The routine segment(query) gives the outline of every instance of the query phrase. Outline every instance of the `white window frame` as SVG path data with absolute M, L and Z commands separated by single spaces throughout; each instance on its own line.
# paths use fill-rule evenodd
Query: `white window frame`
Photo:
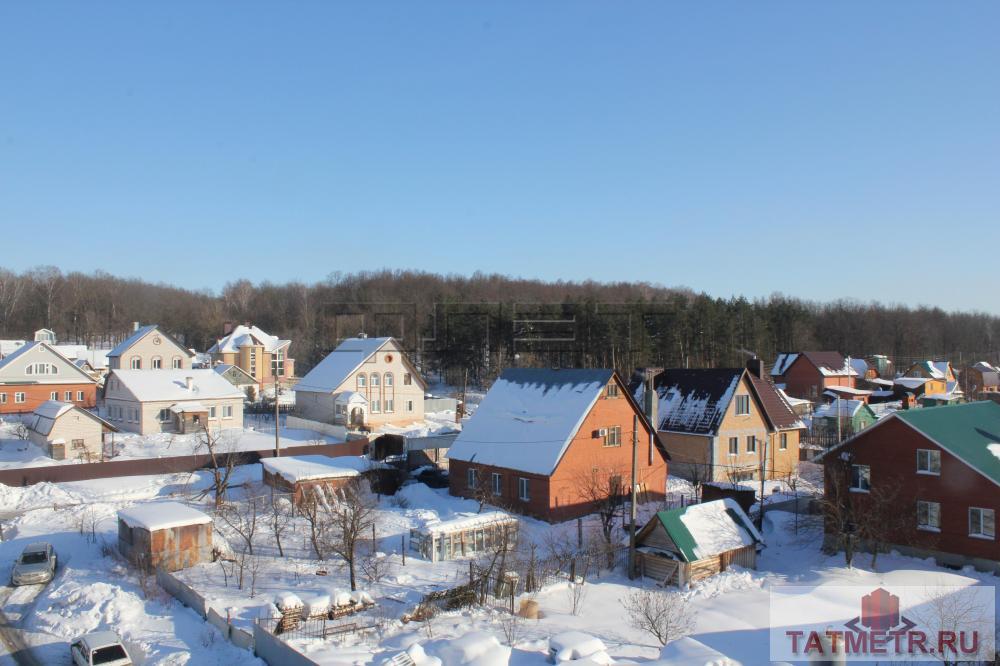
M 0 404 L 6 404 L 7 402 L 7 393 L 3 392 L 4 393 L 0 393 Z
M 406 411 L 409 412 L 413 412 L 413 404 L 414 404 L 413 400 L 407 400 L 406 407 Z
M 615 399 L 620 397 L 620 393 L 619 386 L 614 382 L 607 384 L 606 391 L 606 397 L 610 399 Z
M 518 477 L 518 499 L 525 502 L 530 501 L 530 479 L 523 477 Z
M 494 496 L 502 496 L 502 475 L 499 473 L 493 472 L 491 478 L 491 484 L 492 492 Z
M 941 532 L 940 507 L 940 503 L 931 501 L 921 500 L 917 500 L 917 529 L 922 531 Z M 926 517 L 925 522 L 921 522 L 921 517 L 922 511 Z
M 871 486 L 871 472 L 870 465 L 853 464 L 851 468 L 850 484 L 849 488 L 850 492 L 869 493 Z M 858 476 L 859 484 L 855 486 L 855 469 L 859 470 Z
M 367 375 L 364 373 L 359 373 L 356 378 L 356 384 L 359 389 L 367 388 Z
M 735 406 L 735 412 L 737 416 L 746 416 L 750 415 L 750 395 L 736 395 L 735 398 L 736 401 Z
M 58 395 L 59 395 L 58 391 L 53 391 L 51 392 L 50 393 L 50 399 L 54 401 L 58 401 L 59 399 Z
M 14 396 L 15 398 L 15 404 L 22 404 L 26 402 L 26 394 L 23 392 L 15 392 Z
M 979 539 L 990 540 L 995 540 L 996 527 L 995 516 L 995 512 L 992 508 L 978 507 L 969 507 L 968 514 L 968 532 L 970 537 Z M 973 515 L 978 515 L 978 531 L 974 531 Z M 990 524 L 989 530 L 987 530 L 986 516 L 990 518 L 989 522 Z
M 162 369 L 162 358 L 158 356 L 151 358 L 151 365 L 152 369 Z
M 68 391 L 64 391 L 64 402 L 71 402 L 73 401 L 72 397 L 73 393 L 71 390 L 66 390 Z
M 746 453 L 757 453 L 757 439 L 755 435 L 750 435 L 745 438 L 746 444 Z
M 170 422 L 171 417 L 171 413 L 169 408 L 164 408 L 159 411 L 158 416 L 158 420 L 161 424 Z
M 473 467 L 468 467 L 466 476 L 467 488 L 474 489 L 478 486 L 478 472 L 477 468 Z
M 917 456 L 916 467 L 917 474 L 936 476 L 940 476 L 941 460 L 940 451 L 931 449 L 917 449 L 916 456 Z M 922 458 L 925 458 L 927 465 L 922 469 Z M 934 462 L 936 458 L 937 470 L 934 470 Z M 924 456 L 921 454 L 927 454 Z
M 218 409 L 214 406 L 209 406 L 208 409 L 208 418 L 212 419 L 216 418 L 217 410 Z
M 779 450 L 783 451 L 788 449 L 788 432 L 780 432 L 779 435 Z
M 233 405 L 222 405 L 222 419 L 233 419 Z
M 172 358 L 172 368 L 175 369 L 182 369 L 182 359 L 176 356 Z
M 739 454 L 739 437 L 729 437 L 728 448 L 728 455 L 734 457 Z
M 138 369 L 142 369 L 142 361 L 140 357 L 136 356 L 131 357 L 129 363 L 130 363 L 129 368 L 134 370 Z
M 611 426 L 605 429 L 607 433 L 603 439 L 603 447 L 612 448 L 620 447 L 622 443 L 622 439 L 621 426 Z
M 77 391 L 77 401 L 81 402 L 85 400 L 85 392 L 83 391 Z

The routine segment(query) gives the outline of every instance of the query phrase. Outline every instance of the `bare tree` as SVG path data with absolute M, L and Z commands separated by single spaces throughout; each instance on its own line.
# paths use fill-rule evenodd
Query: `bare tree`
M 220 509 L 225 500 L 237 458 L 232 441 L 227 437 L 218 432 L 213 433 L 206 425 L 199 434 L 199 442 L 195 451 L 206 451 L 210 457 L 210 467 L 212 475 L 212 485 L 198 496 L 203 497 L 212 492 L 216 509 Z
M 623 468 L 615 467 L 602 469 L 595 467 L 588 472 L 577 476 L 576 483 L 576 492 L 581 502 L 588 504 L 600 519 L 601 536 L 605 545 L 609 568 L 614 565 L 614 528 L 618 517 L 624 515 L 627 484 L 623 482 L 627 473 Z
M 658 589 L 637 589 L 629 592 L 621 602 L 631 626 L 637 629 L 651 634 L 658 640 L 661 646 L 690 633 L 693 629 L 695 616 L 686 597 L 679 592 L 670 592 Z
M 983 587 L 972 586 L 963 588 L 947 587 L 926 591 L 920 601 L 909 612 L 928 636 L 939 636 L 945 633 L 956 638 L 950 654 L 942 652 L 939 656 L 946 666 L 955 666 L 960 663 L 995 663 L 995 641 L 990 639 L 993 635 L 993 597 L 984 593 Z M 964 648 L 971 653 L 960 654 L 956 647 Z
M 309 540 L 316 558 L 321 560 L 325 559 L 325 551 L 321 537 L 322 529 L 322 522 L 325 516 L 325 507 L 327 503 L 327 499 L 321 485 L 303 491 L 302 497 L 298 505 L 298 511 L 305 519 L 309 528 Z
M 292 526 L 291 515 L 289 509 L 291 503 L 289 499 L 285 498 L 272 487 L 267 503 L 268 519 L 269 524 L 280 557 L 285 557 L 283 546 L 282 538 Z
M 854 515 L 858 516 L 858 532 L 863 544 L 871 551 L 871 570 L 876 571 L 878 555 L 883 552 L 888 553 L 891 545 L 905 545 L 899 542 L 906 539 L 916 521 L 916 514 L 911 502 L 899 500 L 903 489 L 898 479 L 893 476 L 873 484 L 867 495 L 854 500 L 859 504 L 863 501 L 864 505 L 855 510 Z
M 355 480 L 343 488 L 338 499 L 323 505 L 323 514 L 321 539 L 326 551 L 340 556 L 348 565 L 351 590 L 357 590 L 356 574 L 357 554 L 357 545 L 374 523 L 375 515 L 375 504 L 369 492 L 364 491 L 361 481 Z
M 262 509 L 262 501 L 256 497 L 251 497 L 239 502 L 226 502 L 217 510 L 216 515 L 235 532 L 243 541 L 245 547 L 250 555 L 254 555 L 254 540 L 258 526 L 258 519 Z
M 829 537 L 826 546 L 835 552 L 841 548 L 844 553 L 845 563 L 848 568 L 852 567 L 854 558 L 860 539 L 854 502 L 849 491 L 848 462 L 837 459 L 828 459 L 825 464 L 825 474 L 824 495 L 821 501 L 825 534 Z

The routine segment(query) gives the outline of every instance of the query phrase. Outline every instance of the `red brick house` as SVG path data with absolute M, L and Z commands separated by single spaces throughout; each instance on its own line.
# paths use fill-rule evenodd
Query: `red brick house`
M 637 484 L 641 501 L 661 501 L 665 496 L 668 454 L 620 376 L 611 369 L 509 369 L 496 381 L 449 450 L 451 495 L 488 498 L 489 503 L 552 522 L 566 520 L 594 512 L 593 489 L 598 486 L 628 495 L 633 452 L 633 432 L 637 432 L 638 446 Z M 638 431 L 632 428 L 637 419 Z
M 996 535 L 996 516 L 1000 509 L 1000 406 L 989 401 L 901 411 L 883 419 L 825 455 L 827 500 L 846 497 L 854 516 L 865 513 L 879 488 L 898 488 L 890 513 L 908 517 L 889 529 L 888 539 L 899 552 L 920 557 L 934 557 L 943 564 L 962 566 L 970 564 L 980 569 L 1000 572 L 1000 547 Z M 828 539 L 835 535 L 837 526 L 827 525 Z
M 95 408 L 97 381 L 45 342 L 30 342 L 20 347 L 0 360 L 0 414 L 31 413 L 48 400 L 64 402 L 80 408 Z
M 828 388 L 837 386 L 855 388 L 858 373 L 838 351 L 808 352 L 779 354 L 771 370 L 771 378 L 778 385 L 784 385 L 785 392 L 790 396 L 817 401 Z

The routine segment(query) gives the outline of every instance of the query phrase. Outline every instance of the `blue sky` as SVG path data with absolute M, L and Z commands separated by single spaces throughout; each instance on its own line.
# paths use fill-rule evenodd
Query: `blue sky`
M 1000 312 L 996 254 L 1000 238 L 1000 3 L 994 2 L 425 2 L 3 3 L 0 7 L 0 224 L 4 238 L 35 238 L 0 255 L 0 265 L 19 270 L 42 263 L 216 289 L 232 278 L 317 281 L 334 271 L 411 267 L 447 273 L 495 272 L 548 279 L 642 280 L 703 290 L 715 295 L 784 293 L 815 299 L 845 297 Z

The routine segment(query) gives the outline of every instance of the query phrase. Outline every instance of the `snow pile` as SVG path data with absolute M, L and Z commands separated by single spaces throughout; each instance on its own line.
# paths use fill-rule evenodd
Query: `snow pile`
M 551 637 L 549 641 L 550 652 L 556 663 L 570 662 L 580 660 L 585 660 L 589 663 L 596 664 L 611 664 L 612 660 L 607 654 L 605 644 L 599 639 L 582 631 L 567 631 Z
M 1000 443 L 992 443 L 987 446 L 988 451 L 994 456 L 1000 460 Z
M 352 604 L 352 597 L 351 592 L 341 589 L 332 589 L 330 595 L 332 602 L 332 606 L 339 607 L 347 606 Z
M 720 652 L 691 637 L 683 637 L 673 641 L 661 649 L 658 666 L 742 666 L 741 662 L 731 659 Z
M 694 553 L 700 559 L 752 544 L 763 539 L 734 499 L 727 498 L 690 506 L 679 518 L 695 540 Z M 745 522 L 735 520 L 729 511 L 736 512 Z
M 691 596 L 707 599 L 730 593 L 759 589 L 763 586 L 763 578 L 758 576 L 754 572 L 732 564 L 729 569 L 713 576 L 708 577 L 699 581 L 692 586 Z
M 351 601 L 356 604 L 367 605 L 374 605 L 375 602 L 373 597 L 369 593 L 359 590 L 351 593 Z
M 275 598 L 274 603 L 277 608 L 282 611 L 298 608 L 303 608 L 305 604 L 304 603 L 299 596 L 291 592 L 279 593 Z
M 141 527 L 151 532 L 183 526 L 212 523 L 212 518 L 202 512 L 177 502 L 152 502 L 138 505 L 118 511 L 118 517 L 130 527 Z
M 331 606 L 331 597 L 328 595 L 319 595 L 321 596 L 311 597 L 304 601 L 304 614 L 308 617 L 312 617 L 326 614 L 329 610 Z
M 434 641 L 426 646 L 426 653 L 430 656 L 436 657 L 447 666 L 507 666 L 511 656 L 511 648 L 501 645 L 496 636 L 483 632 L 471 632 L 454 639 Z M 433 662 L 422 662 L 428 665 Z

